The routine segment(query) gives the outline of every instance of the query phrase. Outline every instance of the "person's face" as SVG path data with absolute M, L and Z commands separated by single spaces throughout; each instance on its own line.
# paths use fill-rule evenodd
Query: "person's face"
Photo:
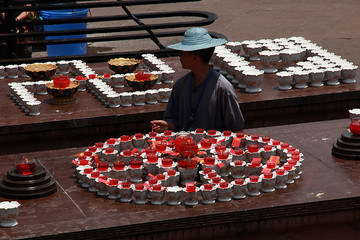
M 181 51 L 180 54 L 180 61 L 184 69 L 191 69 L 194 64 L 196 60 L 196 55 L 191 52 L 187 51 Z

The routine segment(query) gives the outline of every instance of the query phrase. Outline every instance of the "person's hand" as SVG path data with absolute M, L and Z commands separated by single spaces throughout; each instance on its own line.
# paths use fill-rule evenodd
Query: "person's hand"
M 150 125 L 153 131 L 158 132 L 162 132 L 168 130 L 168 122 L 167 122 L 163 120 L 154 120 L 150 122 Z

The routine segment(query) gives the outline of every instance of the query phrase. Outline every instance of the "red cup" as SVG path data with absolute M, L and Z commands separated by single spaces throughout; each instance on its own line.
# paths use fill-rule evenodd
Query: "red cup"
M 88 168 L 84 169 L 84 174 L 89 174 L 94 170 L 91 168 Z
M 120 135 L 120 140 L 123 141 L 127 141 L 131 138 L 127 135 L 122 135 L 121 137 Z
M 243 165 L 243 161 L 241 160 L 237 160 L 233 163 L 235 163 L 235 166 L 242 166 Z
M 97 165 L 97 167 L 98 171 L 102 172 L 103 171 L 107 171 L 109 167 L 109 163 L 107 162 L 99 162 Z
M 208 178 L 212 179 L 216 177 L 218 175 L 214 172 L 211 172 L 207 174 Z
M 270 145 L 267 145 L 263 146 L 263 149 L 266 151 L 271 151 L 272 150 L 272 146 Z
M 111 76 L 111 74 L 109 73 L 104 73 L 103 76 L 105 78 L 110 78 Z
M 220 184 L 220 188 L 228 188 L 229 184 L 228 182 L 221 182 Z
M 272 162 L 267 162 L 266 166 L 268 167 L 266 168 L 273 169 L 276 167 L 276 164 Z
M 156 136 L 155 139 L 155 141 L 163 141 L 165 137 L 163 136 Z
M 215 138 L 210 138 L 210 139 L 212 143 L 212 144 L 216 144 L 217 143 L 217 139 Z
M 250 163 L 255 167 L 259 167 L 261 164 L 261 159 L 257 158 L 253 158 L 252 162 Z
M 258 182 L 259 178 L 259 176 L 253 175 L 248 178 L 250 178 L 250 182 Z
M 282 143 L 280 144 L 281 148 L 282 149 L 286 149 L 290 146 L 289 145 L 288 143 Z
M 289 153 L 296 150 L 296 147 L 290 146 L 287 148 L 287 150 Z
M 292 159 L 288 160 L 288 162 L 290 165 L 294 166 L 298 163 L 296 162 L 298 161 Z
M 88 75 L 89 79 L 95 79 L 96 77 L 96 75 L 94 74 L 90 74 Z
M 145 136 L 141 133 L 136 133 L 135 135 L 135 139 L 140 140 L 138 139 L 143 139 L 143 136 Z
M 231 136 L 232 132 L 233 131 L 228 130 L 224 130 L 226 131 L 223 131 L 223 135 L 226 136 Z
M 90 162 L 86 159 L 82 159 L 80 160 L 79 161 L 79 165 L 84 166 L 84 165 L 88 165 L 89 163 Z
M 88 157 L 84 155 L 80 155 L 79 157 L 78 155 L 78 160 L 81 161 L 82 160 L 86 160 L 87 158 Z
M 118 179 L 110 179 L 109 181 L 109 185 L 115 186 L 113 185 L 118 185 L 119 181 Z
M 91 172 L 91 176 L 92 178 L 96 178 L 99 177 L 100 173 L 101 172 L 96 171 L 92 171 L 94 172 Z
M 290 155 L 300 155 L 300 152 L 297 150 L 289 152 L 292 154 Z
M 219 177 L 216 177 L 212 178 L 213 185 L 214 184 L 219 184 L 221 182 L 221 178 Z
M 136 184 L 135 187 L 136 190 L 140 191 L 144 190 L 144 184 Z
M 170 130 L 166 130 L 165 132 L 164 130 L 164 135 L 167 136 L 171 136 L 172 135 L 172 131 Z
M 160 161 L 162 161 L 162 166 L 165 167 L 171 167 L 173 164 L 173 159 L 169 158 L 164 158 Z
M 125 182 L 121 183 L 122 188 L 128 188 L 126 189 L 130 188 L 131 184 L 130 182 Z
M 292 153 L 291 158 L 292 160 L 299 161 L 300 159 L 300 155 L 293 155 Z
M 196 189 L 195 185 L 190 185 L 186 186 L 186 191 L 189 192 L 195 192 L 196 190 Z
M 122 153 L 123 155 L 128 157 L 132 155 L 132 151 L 128 149 L 125 150 L 124 149 Z
M 147 159 L 149 163 L 157 163 L 158 161 L 158 155 L 156 154 L 149 153 L 151 154 L 147 154 Z
M 167 171 L 168 175 L 171 176 L 175 176 L 176 175 L 176 171 L 172 169 L 171 169 Z
M 101 179 L 105 181 L 109 178 L 108 177 L 104 175 L 99 176 L 99 179 Z
M 131 160 L 130 162 L 130 166 L 132 169 L 136 169 L 140 168 L 142 164 L 140 160 Z
M 205 130 L 201 128 L 198 128 L 194 131 L 198 134 L 203 134 Z
M 215 151 L 217 152 L 221 151 L 225 151 L 226 150 L 226 146 L 221 144 L 217 144 L 215 147 Z
M 161 185 L 156 184 L 152 186 L 152 189 L 156 191 L 161 191 L 162 188 Z
M 208 156 L 204 158 L 204 164 L 209 165 L 214 165 L 215 161 L 215 158 L 213 157 Z
M 117 161 L 113 163 L 114 165 L 114 169 L 118 171 L 121 170 L 123 170 L 125 167 L 125 162 L 123 161 Z
M 208 190 L 212 190 L 213 189 L 213 185 L 211 184 L 204 184 L 204 189 L 210 191 Z
M 221 151 L 217 152 L 217 155 L 220 160 L 224 160 L 228 159 L 229 155 L 229 151 Z
M 254 153 L 259 151 L 259 145 L 255 144 L 249 144 L 247 148 L 250 153 Z
M 273 177 L 273 173 L 271 172 L 264 172 L 263 174 L 265 179 L 271 179 Z
M 239 138 L 243 138 L 245 136 L 244 133 L 240 132 L 241 133 L 236 133 L 236 137 Z
M 278 168 L 280 169 L 276 169 L 276 174 L 279 175 L 284 175 L 285 171 L 283 168 Z
M 215 130 L 208 130 L 208 134 L 212 136 L 215 135 L 217 131 Z
M 239 179 L 235 179 L 235 184 L 239 185 L 243 185 L 244 183 L 244 179 L 240 178 Z
M 25 175 L 29 175 L 35 172 L 36 165 L 35 160 L 31 160 L 25 159 L 27 160 L 22 161 L 17 164 L 16 163 L 16 168 L 19 173 Z
M 93 155 L 93 152 L 87 151 L 86 152 L 85 150 L 84 155 L 90 157 Z
M 105 151 L 105 153 L 110 154 L 114 152 L 114 149 L 112 148 L 107 148 Z
M 105 143 L 99 142 L 94 144 L 96 145 L 95 146 L 98 148 L 103 148 L 104 144 Z

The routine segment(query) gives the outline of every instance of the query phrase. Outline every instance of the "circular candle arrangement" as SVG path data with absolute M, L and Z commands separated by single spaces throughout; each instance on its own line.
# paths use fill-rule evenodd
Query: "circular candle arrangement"
M 255 135 L 248 135 L 226 131 L 221 132 L 213 130 L 196 129 L 196 131 L 175 133 L 170 131 L 162 133 L 150 132 L 146 135 L 138 133 L 133 136 L 124 135 L 119 138 L 111 138 L 104 142 L 100 142 L 88 148 L 84 152 L 77 154 L 73 162 L 76 166 L 76 170 L 80 185 L 89 191 L 111 199 L 117 199 L 121 202 L 132 202 L 136 204 L 144 204 L 148 202 L 154 205 L 164 204 L 173 205 L 185 204 L 191 206 L 201 203 L 210 204 L 216 201 L 227 202 L 233 199 L 242 199 L 248 196 L 257 196 L 263 193 L 273 192 L 277 189 L 284 189 L 296 180 L 300 178 L 303 159 L 303 154 L 296 148 L 287 143 L 265 136 Z

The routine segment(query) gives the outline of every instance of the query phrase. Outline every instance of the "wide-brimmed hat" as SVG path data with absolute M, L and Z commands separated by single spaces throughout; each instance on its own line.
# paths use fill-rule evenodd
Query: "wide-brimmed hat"
M 184 51 L 192 51 L 204 49 L 218 46 L 223 44 L 227 42 L 227 40 L 225 39 L 220 39 L 212 38 L 208 32 L 205 28 L 197 27 L 196 28 L 192 28 L 187 30 L 184 35 L 182 42 L 168 46 L 168 48 Z

